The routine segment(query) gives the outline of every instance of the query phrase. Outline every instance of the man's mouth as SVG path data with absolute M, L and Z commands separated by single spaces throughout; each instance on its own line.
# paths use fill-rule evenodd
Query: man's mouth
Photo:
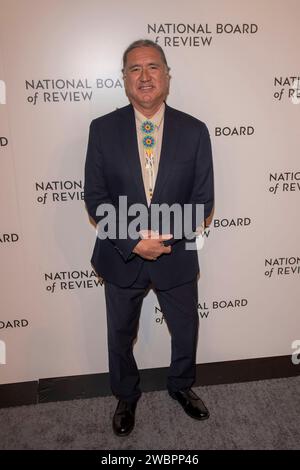
M 152 85 L 143 85 L 139 87 L 140 90 L 145 91 L 150 90 L 154 88 Z

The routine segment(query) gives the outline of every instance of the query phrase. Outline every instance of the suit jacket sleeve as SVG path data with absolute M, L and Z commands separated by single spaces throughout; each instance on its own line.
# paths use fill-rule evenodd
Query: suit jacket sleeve
M 203 123 L 202 131 L 200 138 L 197 154 L 195 176 L 191 197 L 189 202 L 195 207 L 195 204 L 204 204 L 204 221 L 208 218 L 212 211 L 214 202 L 214 184 L 213 167 L 211 143 L 209 133 L 207 126 Z M 203 220 L 199 221 L 194 218 L 193 223 L 193 229 L 195 230 L 197 226 L 203 222 Z

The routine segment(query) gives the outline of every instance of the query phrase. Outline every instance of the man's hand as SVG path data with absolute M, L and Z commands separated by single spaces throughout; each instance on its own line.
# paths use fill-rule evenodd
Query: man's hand
M 149 230 L 147 231 L 141 231 L 140 234 L 143 239 L 137 244 L 133 250 L 133 254 L 134 253 L 138 255 L 147 260 L 155 260 L 163 254 L 167 254 L 171 253 L 171 246 L 164 246 L 164 241 L 169 240 L 173 238 L 172 234 L 168 234 L 160 235 L 156 232 Z

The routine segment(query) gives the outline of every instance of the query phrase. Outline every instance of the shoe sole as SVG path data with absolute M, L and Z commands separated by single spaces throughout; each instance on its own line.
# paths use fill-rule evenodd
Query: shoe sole
M 203 417 L 199 417 L 199 418 L 194 416 L 189 413 L 183 408 L 182 408 L 185 413 L 190 417 L 194 419 L 199 421 L 203 421 L 209 419 L 210 415 L 209 413 L 207 416 Z

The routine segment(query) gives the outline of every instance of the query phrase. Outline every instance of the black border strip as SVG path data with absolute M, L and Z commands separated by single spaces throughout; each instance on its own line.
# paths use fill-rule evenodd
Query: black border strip
M 29 382 L 25 382 L 8 384 L 4 384 L 0 385 L 0 408 L 3 408 L 11 406 L 19 406 L 23 405 L 36 404 L 38 401 L 38 381 L 31 381 Z
M 38 403 L 105 396 L 111 395 L 108 373 L 83 375 L 41 379 L 37 381 L 0 385 L 0 408 Z M 245 382 L 250 381 L 289 377 L 300 375 L 300 365 L 293 365 L 290 355 L 273 357 L 260 358 L 200 364 L 197 365 L 195 386 Z M 141 387 L 144 392 L 161 390 L 165 390 L 168 367 L 140 370 L 141 382 Z

